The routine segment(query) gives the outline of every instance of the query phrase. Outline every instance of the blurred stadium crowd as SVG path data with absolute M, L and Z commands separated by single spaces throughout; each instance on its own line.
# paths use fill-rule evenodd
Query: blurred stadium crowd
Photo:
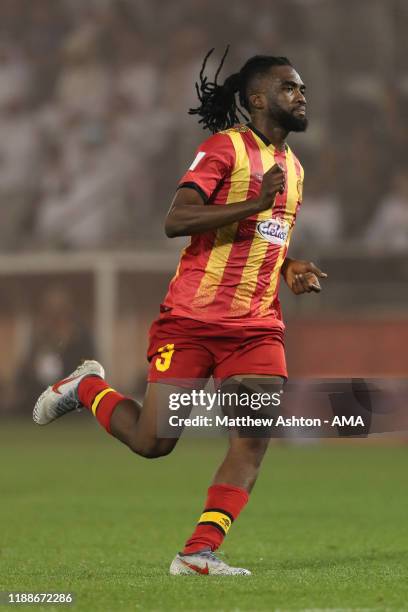
M 153 0 L 1 0 L 0 17 L 0 251 L 55 249 L 131 248 L 144 243 L 161 247 L 172 246 L 163 236 L 162 222 L 176 185 L 203 134 L 186 110 L 195 104 L 194 86 L 205 51 L 216 46 L 217 56 L 209 70 L 214 69 L 227 43 L 231 43 L 231 52 L 223 75 L 238 69 L 251 54 L 262 53 L 288 55 L 308 85 L 310 127 L 306 135 L 290 139 L 306 169 L 304 206 L 295 237 L 297 244 L 310 243 L 329 249 L 339 244 L 362 243 L 367 250 L 408 250 L 408 132 L 405 128 L 408 110 L 408 40 L 406 36 L 408 4 L 405 0 L 274 0 L 228 3 L 215 0 L 176 1 Z

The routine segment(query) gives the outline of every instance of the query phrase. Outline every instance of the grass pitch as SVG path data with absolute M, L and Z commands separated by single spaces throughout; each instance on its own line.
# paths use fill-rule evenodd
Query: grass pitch
M 72 415 L 43 429 L 23 422 L 1 425 L 0 437 L 1 543 L 0 566 L 0 591 L 72 592 L 76 595 L 75 611 L 199 610 L 234 611 L 329 609 L 344 610 L 408 610 L 407 448 L 374 446 L 364 443 L 296 446 L 274 445 L 270 450 L 248 506 L 230 532 L 223 549 L 226 561 L 252 569 L 252 578 L 169 577 L 168 566 L 190 532 L 202 508 L 208 482 L 224 452 L 225 440 L 182 440 L 172 455 L 158 460 L 142 460 L 105 434 L 88 416 Z M 61 606 L 35 606 L 35 610 L 61 610 Z

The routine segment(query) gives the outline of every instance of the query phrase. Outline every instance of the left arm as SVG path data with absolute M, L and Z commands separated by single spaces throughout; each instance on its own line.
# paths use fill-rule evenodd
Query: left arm
M 286 257 L 282 265 L 281 272 L 288 286 L 292 291 L 296 295 L 313 292 L 320 292 L 321 290 L 319 279 L 327 278 L 327 274 L 321 271 L 314 263 L 301 260 L 296 260 Z

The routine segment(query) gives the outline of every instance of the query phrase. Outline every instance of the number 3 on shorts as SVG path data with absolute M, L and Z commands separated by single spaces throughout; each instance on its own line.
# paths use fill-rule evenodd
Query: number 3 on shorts
M 161 372 L 164 372 L 168 370 L 171 364 L 171 360 L 174 352 L 174 344 L 166 344 L 165 346 L 158 348 L 158 353 L 160 353 L 160 357 L 157 358 L 155 362 L 156 369 Z

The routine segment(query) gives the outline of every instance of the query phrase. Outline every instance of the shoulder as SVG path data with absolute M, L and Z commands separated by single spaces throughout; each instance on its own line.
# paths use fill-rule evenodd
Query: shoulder
M 250 133 L 251 131 L 245 124 L 240 124 L 227 129 L 216 133 L 212 135 L 203 142 L 203 145 L 216 148 L 219 147 L 233 147 L 233 143 L 237 136 L 241 134 Z
M 211 149 L 215 149 L 220 148 L 227 147 L 231 144 L 231 140 L 230 136 L 226 130 L 222 132 L 218 132 L 212 135 L 207 138 L 201 143 L 200 148 Z
M 245 138 L 245 134 L 252 132 L 245 124 L 240 124 L 216 133 L 210 136 L 200 144 L 196 153 L 202 157 L 206 155 L 208 159 L 216 159 L 223 162 L 223 163 L 231 168 L 234 166 L 237 156 L 237 151 L 239 151 L 242 146 L 242 138 Z
M 197 150 L 197 154 L 205 155 L 209 158 L 221 160 L 228 165 L 231 166 L 235 163 L 235 149 L 233 141 L 230 134 L 230 130 L 224 130 L 226 131 L 215 133 L 209 137 L 200 144 Z
M 229 158 L 230 166 L 236 163 L 238 164 L 247 157 L 249 148 L 257 147 L 256 143 L 252 136 L 252 131 L 246 124 L 239 124 L 225 130 L 219 132 L 213 136 L 214 140 L 214 145 L 220 148 L 224 147 L 224 150 Z

